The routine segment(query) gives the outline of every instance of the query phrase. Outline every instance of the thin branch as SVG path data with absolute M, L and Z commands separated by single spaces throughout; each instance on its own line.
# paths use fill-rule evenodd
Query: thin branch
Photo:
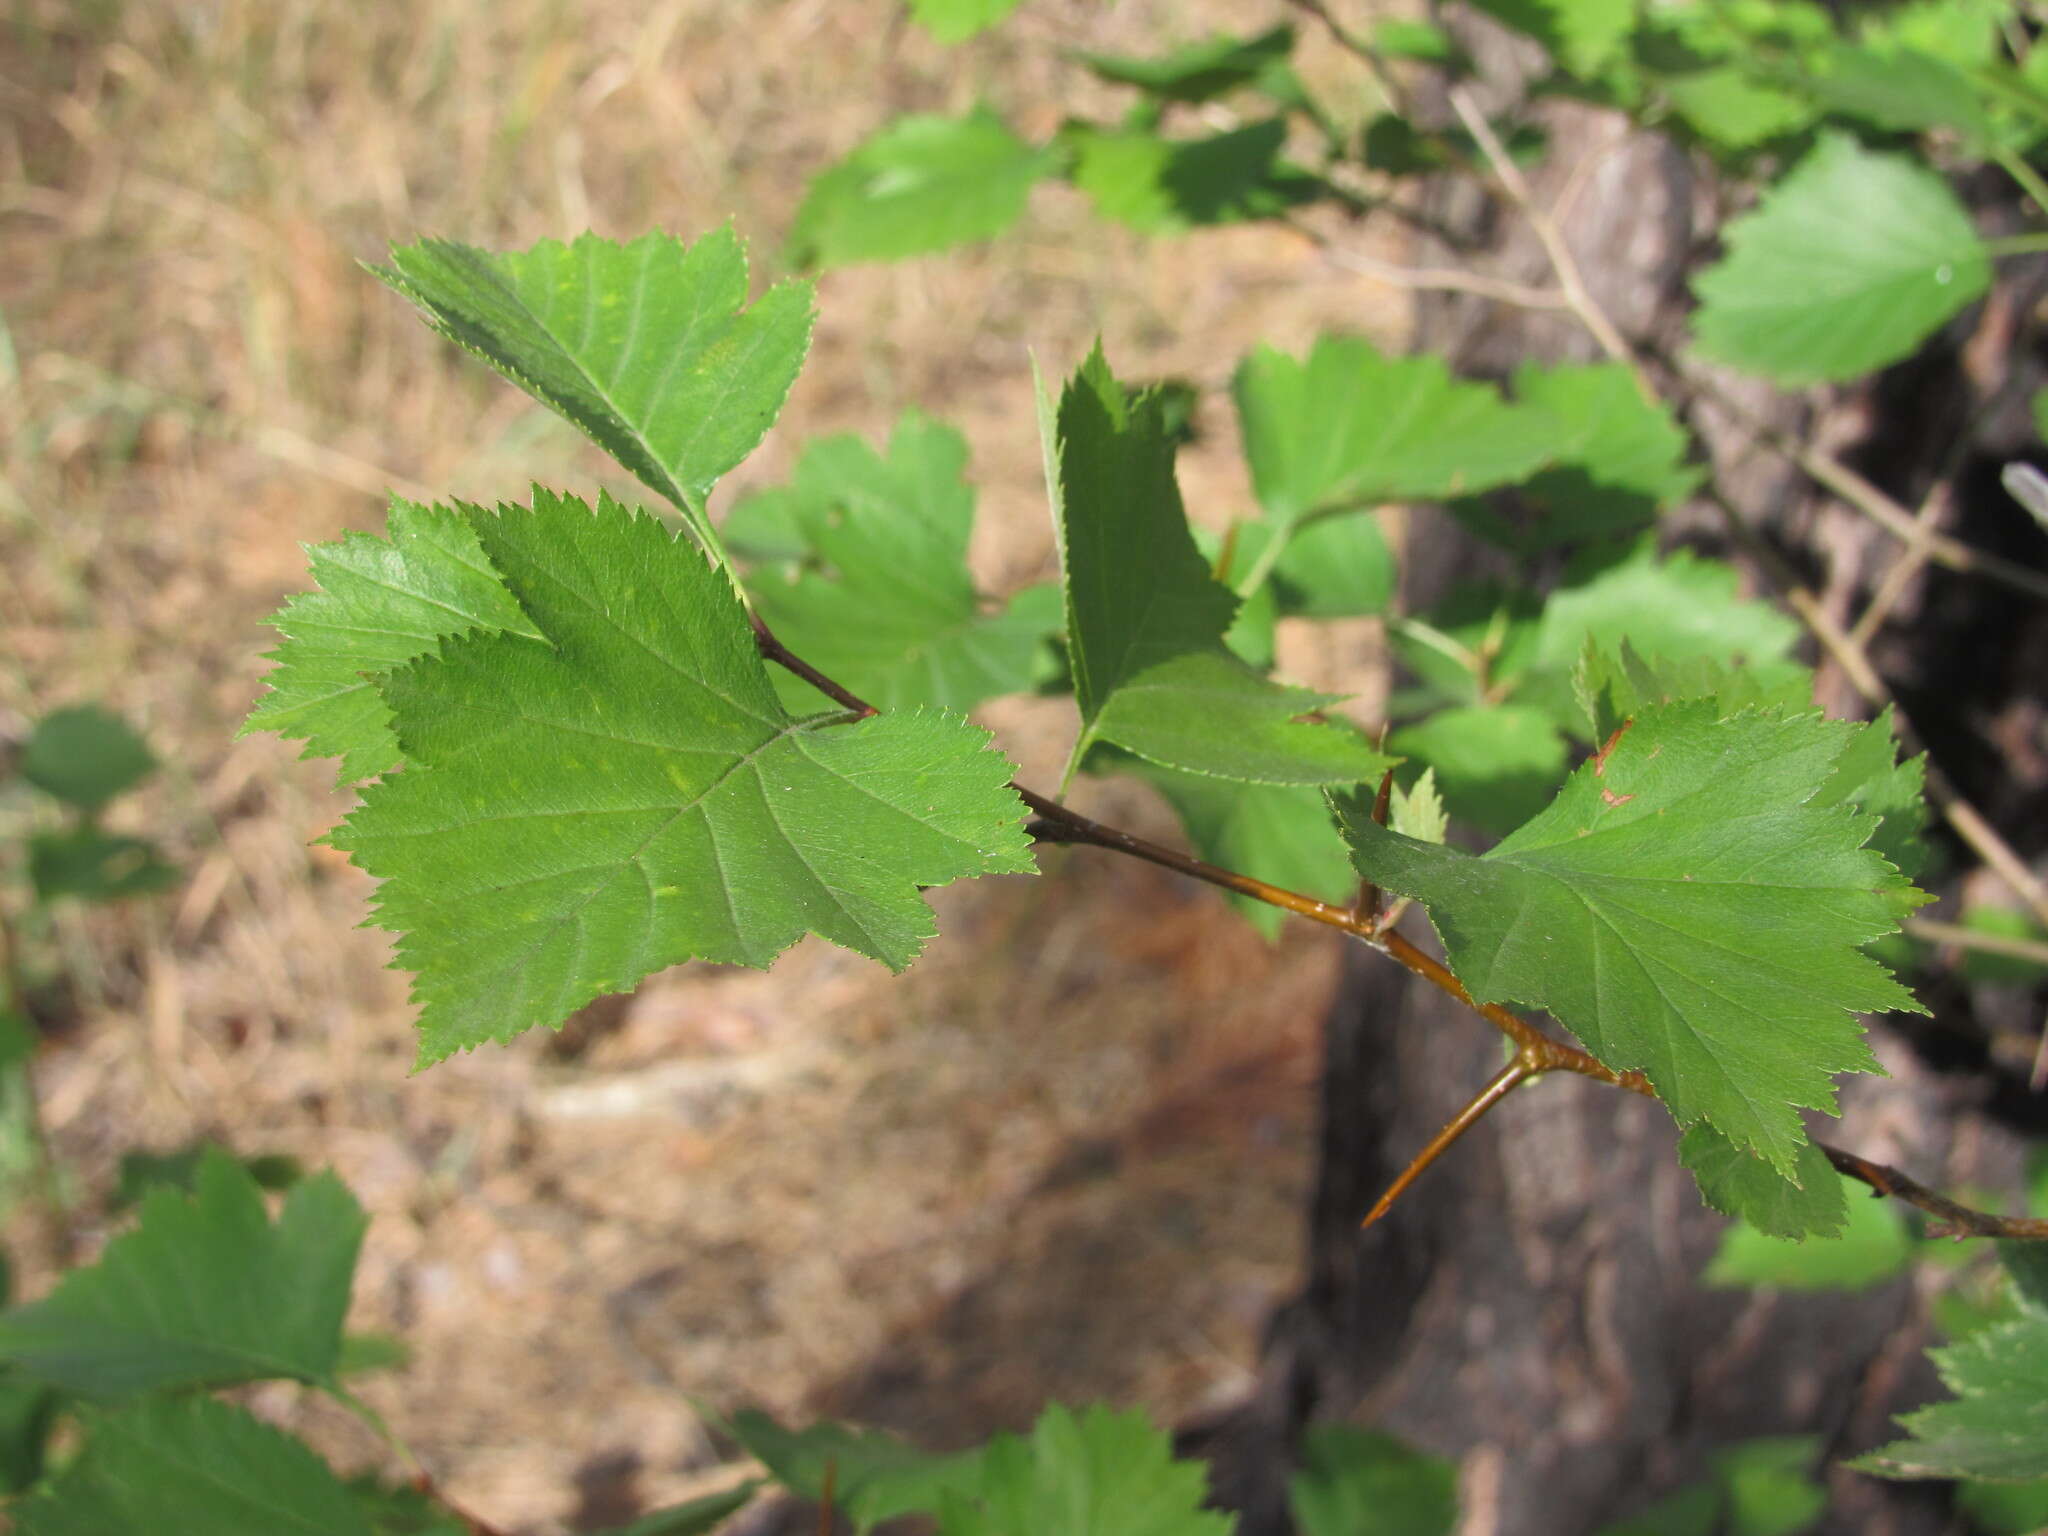
M 1384 954 L 1482 1016 L 1512 1041 L 1527 1073 L 1564 1070 L 1653 1098 L 1655 1090 L 1641 1071 L 1616 1072 L 1584 1050 L 1558 1041 L 1500 1004 L 1478 1004 L 1449 968 L 1395 931 L 1378 927 L 1374 917 L 1223 868 L 1097 821 L 1014 782 L 1011 787 L 1037 817 L 1025 830 L 1036 839 L 1098 846 L 1146 861 L 1343 931 Z M 1883 1194 L 1898 1198 L 1936 1215 L 1952 1231 L 1974 1235 L 2037 1239 L 2048 1238 L 2048 1222 L 1980 1213 L 1929 1191 L 1902 1173 L 1816 1140 L 1837 1167 Z M 756 636 L 763 655 L 794 671 L 857 714 L 868 715 L 879 711 L 791 655 L 756 619 Z
M 2029 1240 L 2048 1239 L 2048 1219 L 2023 1217 L 2009 1217 L 1982 1212 L 1954 1201 L 1922 1185 L 1895 1168 L 1868 1160 L 1818 1139 L 1813 1143 L 1823 1151 L 1837 1170 L 1870 1186 L 1877 1194 L 1899 1199 L 1937 1218 L 1938 1225 L 1928 1228 L 1929 1237 L 1984 1237 Z
M 1795 439 L 1762 418 L 1705 373 L 1680 371 L 1689 387 L 1713 396 L 1717 403 L 1738 419 L 1758 440 L 1799 467 L 1810 478 L 1905 544 L 1924 545 L 1929 560 L 1952 570 L 1993 580 L 2033 597 L 2048 601 L 2048 575 L 1943 534 L 1925 532 L 1917 527 L 1915 515 L 1860 474 L 1829 455 Z
M 1610 359 L 1628 368 L 1645 398 L 1654 402 L 1658 397 L 1634 352 L 1588 289 L 1580 268 L 1555 220 L 1536 200 L 1530 186 L 1465 87 L 1457 85 L 1448 92 L 1449 101 L 1487 159 L 1491 171 L 1508 198 L 1521 209 L 1549 261 L 1566 304 Z
M 1361 1223 L 1361 1230 L 1369 1228 L 1379 1221 L 1415 1180 L 1507 1095 L 1536 1075 L 1527 1062 L 1518 1055 L 1498 1072 L 1416 1155 L 1375 1203 Z
M 792 653 L 775 637 L 761 617 L 750 609 L 749 619 L 756 636 L 758 649 L 765 658 L 785 668 L 856 715 L 866 717 L 880 713 L 877 707 L 866 702 Z
M 2048 942 L 1986 932 L 1935 920 L 1913 917 L 1905 920 L 1903 930 L 1909 936 L 1933 945 L 1953 947 L 2022 960 L 2048 967 Z

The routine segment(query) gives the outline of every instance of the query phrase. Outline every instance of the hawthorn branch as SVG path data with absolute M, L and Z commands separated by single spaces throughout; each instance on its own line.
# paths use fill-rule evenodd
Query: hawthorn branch
M 1641 1071 L 1616 1072 L 1586 1051 L 1560 1041 L 1500 1004 L 1476 1002 L 1450 969 L 1397 932 L 1379 925 L 1377 914 L 1335 904 L 1233 871 L 1094 820 L 1014 781 L 1011 786 L 1036 817 L 1025 829 L 1037 841 L 1094 845 L 1145 861 L 1340 930 L 1378 951 L 1482 1016 L 1513 1043 L 1525 1076 L 1561 1069 L 1655 1099 L 1656 1091 Z M 1896 1170 L 1818 1140 L 1814 1142 L 1844 1174 L 1938 1217 L 1942 1233 L 2037 1240 L 2048 1239 L 2048 1221 L 1993 1215 L 1952 1202 Z M 761 655 L 801 676 L 858 715 L 874 715 L 880 711 L 791 654 L 756 615 L 753 622 Z M 1474 1120 L 1508 1091 L 1503 1088 L 1472 1116 Z

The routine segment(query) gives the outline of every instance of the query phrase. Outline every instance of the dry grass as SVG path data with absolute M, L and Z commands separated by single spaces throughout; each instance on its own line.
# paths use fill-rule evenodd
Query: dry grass
M 650 983 L 587 1058 L 565 1067 L 530 1040 L 409 1077 L 409 1014 L 383 938 L 359 928 L 366 882 L 312 841 L 344 811 L 325 767 L 233 730 L 261 686 L 262 617 L 304 580 L 298 544 L 377 524 L 385 487 L 493 499 L 542 481 L 627 488 L 552 417 L 452 355 L 356 267 L 392 239 L 439 231 L 486 243 L 735 222 L 769 266 L 807 175 L 898 109 L 960 110 L 986 95 L 1039 135 L 1065 110 L 1107 106 L 1058 49 L 1129 46 L 1242 20 L 1231 6 L 1038 0 L 996 37 L 950 53 L 904 27 L 890 4 L 428 0 L 408 8 L 274 0 L 22 0 L 0 38 L 0 433 L 0 725 L 76 698 L 102 698 L 139 724 L 172 767 L 125 814 L 170 845 L 189 876 L 168 898 L 59 922 L 54 953 L 77 981 L 81 1025 L 49 1050 L 38 1076 L 59 1153 L 86 1191 L 100 1191 L 120 1150 L 211 1135 L 337 1167 L 374 1213 L 355 1320 L 406 1335 L 415 1364 L 366 1389 L 454 1494 L 512 1530 L 554 1530 L 621 1493 L 668 1496 L 718 1472 L 682 1391 L 800 1412 L 907 1358 L 926 1387 L 894 1416 L 967 1434 L 1028 1416 L 1048 1393 L 1112 1396 L 1174 1413 L 1240 1385 L 1265 1308 L 1290 1282 L 1306 1154 L 1313 1030 L 1335 957 L 1306 932 L 1266 949 L 1209 896 L 1089 853 L 1054 853 L 1055 878 L 942 892 L 943 938 L 907 981 L 812 943 L 766 974 L 688 969 Z M 1218 382 L 1255 336 L 1295 346 L 1325 324 L 1388 325 L 1390 311 L 1286 237 L 1254 229 L 1150 245 L 1101 226 L 1072 194 L 1046 190 L 1021 234 L 981 253 L 827 276 L 813 360 L 772 440 L 732 483 L 772 478 L 807 434 L 850 428 L 878 434 L 909 403 L 957 422 L 973 444 L 984 515 L 975 558 L 991 587 L 1014 587 L 1050 569 L 1025 349 L 1060 368 L 1101 330 L 1121 370 Z M 1183 481 L 1197 514 L 1218 521 L 1244 500 L 1226 413 L 1212 400 Z M 1008 746 L 1042 778 L 1067 721 L 1058 706 L 993 710 Z M 372 1456 L 353 1430 L 276 1391 L 266 1408 L 315 1420 L 340 1456 Z M 1107 787 L 1087 792 L 1154 833 L 1169 829 L 1152 801 Z M 963 1298 L 1000 1324 L 956 1349 Z

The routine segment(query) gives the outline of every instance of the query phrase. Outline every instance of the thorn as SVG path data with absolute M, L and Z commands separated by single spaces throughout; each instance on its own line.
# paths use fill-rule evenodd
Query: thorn
M 1416 1179 L 1509 1093 L 1537 1074 L 1538 1068 L 1521 1053 L 1492 1078 L 1416 1155 L 1369 1211 L 1361 1224 L 1361 1230 L 1368 1229 L 1386 1215 L 1396 1201 Z
M 1352 913 L 1366 924 L 1371 932 L 1378 932 L 1380 925 L 1382 894 L 1378 886 L 1370 880 L 1362 880 L 1351 907 Z M 1385 828 L 1390 812 L 1393 770 L 1390 766 L 1384 773 L 1370 814 L 1374 823 Z M 1383 723 L 1380 732 L 1380 747 L 1384 746 L 1386 727 Z

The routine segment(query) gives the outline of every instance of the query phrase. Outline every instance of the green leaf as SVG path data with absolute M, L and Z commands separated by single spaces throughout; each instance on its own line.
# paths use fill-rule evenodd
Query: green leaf
M 949 44 L 962 42 L 999 23 L 1018 7 L 1020 0 L 908 0 L 912 17 L 939 42 Z
M 1517 514 L 1512 520 L 1485 502 L 1466 498 L 1452 504 L 1451 511 L 1476 532 L 1520 553 L 1533 553 L 1559 545 L 1640 528 L 1689 495 L 1703 476 L 1685 463 L 1689 440 L 1664 405 L 1645 400 L 1629 370 L 1617 364 L 1538 366 L 1526 363 L 1513 378 L 1515 400 L 1545 412 L 1561 426 L 1554 464 L 1538 470 L 1506 497 Z
M 371 1474 L 348 1479 L 345 1486 L 356 1507 L 367 1517 L 375 1536 L 474 1536 L 474 1527 L 441 1504 L 410 1486 L 384 1484 Z
M 162 859 L 154 845 L 143 839 L 104 832 L 90 823 L 55 832 L 35 834 L 29 840 L 29 869 L 39 902 L 68 897 L 95 902 L 121 899 L 161 890 L 177 881 L 179 870 Z
M 303 757 L 341 756 L 340 781 L 349 784 L 387 772 L 403 761 L 387 710 L 371 679 L 434 650 L 441 640 L 472 629 L 538 636 L 485 558 L 467 519 L 480 510 L 463 504 L 424 506 L 393 497 L 387 519 L 388 539 L 352 531 L 335 543 L 308 547 L 312 576 L 319 590 L 294 597 L 268 622 L 285 638 L 268 657 L 278 664 L 266 680 L 270 688 L 243 725 L 241 735 L 264 729 L 307 742 Z
M 1299 1469 L 1289 1480 L 1289 1505 L 1302 1536 L 1448 1536 L 1458 1521 L 1456 1465 L 1442 1458 L 1418 1453 L 1392 1437 L 1339 1423 L 1309 1425 L 1302 1437 Z
M 1543 411 L 1510 405 L 1490 385 L 1453 380 L 1439 357 L 1388 358 L 1362 339 L 1325 336 L 1300 361 L 1263 344 L 1245 358 L 1232 383 L 1255 491 L 1268 517 L 1288 528 L 1316 508 L 1455 496 L 1524 477 L 1549 457 L 1564 430 Z
M 1702 1277 L 1703 1283 L 1716 1287 L 1771 1286 L 1792 1290 L 1863 1289 L 1901 1274 L 1913 1260 L 1913 1241 L 1893 1201 L 1875 1197 L 1863 1184 L 1832 1174 L 1844 1197 L 1844 1225 L 1835 1236 L 1810 1236 L 1800 1240 L 1771 1235 L 1743 1222 L 1730 1226 Z M 1817 1188 L 1817 1171 L 1807 1182 Z
M 681 1504 L 654 1511 L 624 1527 L 617 1527 L 599 1536 L 702 1536 L 715 1530 L 729 1518 L 750 1503 L 761 1485 L 756 1481 L 749 1481 L 728 1490 L 699 1497 Z
M 943 1456 L 922 1452 L 889 1435 L 822 1421 L 798 1432 L 786 1429 L 766 1414 L 748 1409 L 733 1416 L 728 1428 L 745 1449 L 764 1464 L 779 1484 L 803 1498 L 821 1499 L 830 1467 L 836 1508 L 851 1519 L 858 1533 L 904 1514 L 937 1511 L 946 1488 L 972 1488 L 980 1482 L 982 1450 Z
M 1590 550 L 1569 565 L 1560 588 L 1546 600 L 1531 665 L 1564 672 L 1576 666 L 1589 641 L 1611 652 L 1625 641 L 1641 655 L 1664 663 L 1689 657 L 1764 662 L 1783 657 L 1799 639 L 1799 625 L 1769 604 L 1740 597 L 1741 575 L 1733 567 L 1682 549 L 1661 560 L 1647 539 L 1618 557 L 1612 551 Z
M 1523 705 L 1460 705 L 1439 711 L 1419 723 L 1398 728 L 1387 741 L 1390 751 L 1432 768 L 1441 782 L 1443 799 L 1453 815 L 1482 829 L 1501 834 L 1543 809 L 1565 775 L 1568 743 L 1545 714 Z
M 1370 34 L 1374 50 L 1384 58 L 1422 62 L 1461 72 L 1470 65 L 1462 50 L 1446 30 L 1434 23 L 1397 17 L 1386 17 L 1374 21 Z
M 1397 783 L 1391 788 L 1389 826 L 1396 832 L 1422 842 L 1442 844 L 1446 840 L 1448 821 L 1446 809 L 1437 789 L 1434 768 L 1426 768 L 1413 785 L 1405 789 Z
M 116 715 L 95 705 L 81 705 L 55 710 L 39 721 L 22 749 L 18 770 L 29 783 L 91 815 L 150 773 L 157 764 L 145 743 Z
M 1069 174 L 1074 185 L 1092 198 L 1100 215 L 1147 234 L 1173 234 L 1192 228 L 1274 217 L 1326 194 L 1323 181 L 1279 158 L 1286 134 L 1284 121 L 1276 118 L 1199 139 L 1175 140 L 1138 128 L 1103 129 L 1085 125 L 1072 125 L 1062 134 L 1074 158 Z
M 1236 597 L 1212 578 L 1188 528 L 1173 473 L 1173 452 L 1155 396 L 1128 397 L 1097 350 L 1065 388 L 1048 442 L 1067 601 L 1070 658 L 1083 727 L 1071 760 L 1076 764 L 1098 738 L 1169 767 L 1256 782 L 1284 784 L 1351 783 L 1376 775 L 1388 761 L 1350 730 L 1295 721 L 1334 699 L 1269 682 L 1228 652 L 1222 643 L 1237 608 Z
M 1057 1403 L 1043 1411 L 1028 1440 L 1009 1435 L 999 1436 L 982 1451 L 980 1487 L 974 1495 L 947 1489 L 940 1511 L 940 1536 L 1148 1536 L 1229 1536 L 1234 1524 L 1228 1515 L 1204 1509 L 1207 1471 L 1201 1462 L 1173 1460 L 1170 1437 L 1136 1412 L 1118 1413 L 1097 1404 L 1076 1413 Z
M 748 578 L 758 609 L 784 645 L 859 696 L 884 709 L 922 703 L 966 711 L 987 698 L 1028 689 L 1041 670 L 1048 638 L 1061 625 L 1058 591 L 1049 586 L 1020 593 L 1007 609 L 985 612 L 965 562 L 974 519 L 974 494 L 962 479 L 967 445 L 956 431 L 910 411 L 896 426 L 886 459 L 853 435 L 813 441 L 798 461 L 791 495 L 770 504 L 792 508 L 790 531 L 806 567 L 792 574 L 764 568 Z M 743 534 L 752 520 L 735 513 Z
M 1474 0 L 1480 9 L 1538 41 L 1567 71 L 1582 78 L 1594 75 L 1614 56 L 1635 25 L 1635 0 Z
M 20 1536 L 320 1536 L 376 1536 L 370 1519 L 350 1491 L 303 1442 L 224 1402 L 204 1396 L 180 1399 L 147 1398 L 121 1412 L 93 1420 L 84 1452 L 47 1488 L 13 1511 Z
M 1735 1147 L 1710 1124 L 1702 1121 L 1689 1128 L 1680 1140 L 1679 1159 L 1694 1175 L 1706 1204 L 1723 1214 L 1738 1218 L 1757 1234 L 1773 1239 L 1830 1238 L 1842 1233 L 1850 1218 L 1843 1180 L 1820 1149 L 1808 1141 L 1796 1150 L 1793 1177 L 1783 1175 L 1768 1163 Z
M 991 111 L 979 109 L 959 119 L 921 113 L 898 117 L 812 180 L 790 231 L 789 256 L 796 265 L 841 266 L 855 263 L 898 260 L 992 238 L 1006 231 L 1022 216 L 1032 184 L 1051 172 L 1055 160 L 1046 150 L 1025 144 Z
M 1357 884 L 1344 845 L 1334 830 L 1321 794 L 1311 788 L 1230 783 L 1213 777 L 1179 772 L 1133 757 L 1106 758 L 1092 753 L 1087 767 L 1094 772 L 1127 771 L 1155 786 L 1177 812 L 1196 852 L 1203 860 L 1279 886 L 1334 902 L 1346 901 Z M 1269 940 L 1278 934 L 1284 914 L 1271 904 L 1232 894 L 1229 899 Z
M 391 267 L 371 270 L 421 308 L 433 328 L 468 349 L 575 424 L 643 482 L 681 509 L 708 551 L 719 548 L 704 511 L 704 498 L 715 481 L 753 451 L 777 415 L 807 351 L 814 312 L 808 283 L 782 282 L 748 306 L 745 250 L 728 228 L 689 243 L 655 232 L 623 245 L 586 234 L 569 244 L 544 240 L 524 252 L 494 254 L 455 241 L 429 240 L 391 250 Z
M 1897 927 L 1892 898 L 1904 882 L 1864 844 L 1872 823 L 1848 807 L 1806 804 L 1844 750 L 1851 727 L 1813 717 L 1720 719 L 1711 700 L 1646 710 L 1604 755 L 1579 767 L 1551 807 L 1479 858 L 1379 829 L 1357 795 L 1334 801 L 1358 870 L 1382 887 L 1424 902 L 1458 977 L 1477 1000 L 1544 1006 L 1614 1070 L 1643 1069 L 1682 1127 L 1707 1119 L 1735 1146 L 1756 1151 L 1787 1177 L 1796 1177 L 1800 1106 L 1833 1110 L 1835 1072 L 1878 1069 L 1853 1013 L 1919 1007 L 1859 946 Z
M 535 504 L 474 519 L 481 545 L 546 640 L 470 632 L 382 681 L 410 766 L 373 786 L 332 840 L 379 880 L 376 922 L 400 932 L 399 962 L 416 972 L 423 1062 L 560 1019 L 588 1000 L 691 957 L 761 966 L 809 930 L 901 970 L 934 929 L 918 889 L 974 874 L 1032 870 L 1007 760 L 985 749 L 989 734 L 937 711 L 797 721 L 776 701 L 739 600 L 726 579 L 653 519 L 603 499 L 595 515 L 581 502 L 536 491 Z
M 1931 332 L 1986 291 L 1989 260 L 1964 207 L 1941 178 L 1908 158 L 1868 151 L 1847 136 L 1830 134 L 1749 213 L 1726 227 L 1727 256 L 1696 279 L 1696 338 L 1701 355 L 1789 386 L 1853 378 L 1911 354 Z
M 332 1388 L 352 1279 L 366 1219 L 349 1192 L 329 1173 L 303 1179 L 288 1194 L 276 1224 L 269 1223 L 258 1184 L 235 1159 L 215 1150 L 200 1164 L 193 1197 L 161 1187 L 143 1199 L 138 1228 L 110 1241 L 95 1264 L 69 1272 L 44 1300 L 0 1312 L 0 1360 L 79 1396 L 108 1398 L 161 1389 L 287 1378 Z
M 1135 86 L 1163 101 L 1200 104 L 1253 84 L 1290 56 L 1296 36 L 1291 26 L 1282 24 L 1255 35 L 1240 37 L 1216 35 L 1150 59 L 1078 51 L 1074 56 L 1098 77 L 1116 83 Z
M 1971 1478 L 2013 1480 L 2048 1478 L 2048 1317 L 2031 1315 L 1983 1330 L 1960 1342 L 1928 1352 L 1953 1399 L 1899 1417 L 1909 1437 L 1847 1463 L 1858 1470 L 1893 1478 Z

